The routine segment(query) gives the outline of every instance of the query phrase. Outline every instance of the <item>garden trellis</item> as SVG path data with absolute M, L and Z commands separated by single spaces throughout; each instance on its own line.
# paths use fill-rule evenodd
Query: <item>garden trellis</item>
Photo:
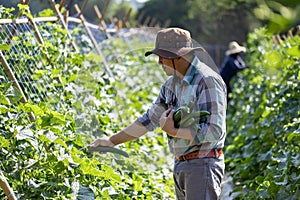
M 5 81 L 9 81 L 17 87 L 21 94 L 23 103 L 29 101 L 35 103 L 39 103 L 55 93 L 62 93 L 64 89 L 64 83 L 61 79 L 65 77 L 64 72 L 70 67 L 65 56 L 67 53 L 59 55 L 52 55 L 56 52 L 49 52 L 48 49 L 53 46 L 59 48 L 66 49 L 71 46 L 75 52 L 87 54 L 93 52 L 101 57 L 101 63 L 105 71 L 110 77 L 114 76 L 109 67 L 109 62 L 119 62 L 120 54 L 117 50 L 111 55 L 105 55 L 105 51 L 111 47 L 105 43 L 105 40 L 115 37 L 120 38 L 128 47 L 130 53 L 134 53 L 134 42 L 138 41 L 144 43 L 153 42 L 155 33 L 159 28 L 130 28 L 128 20 L 131 9 L 122 21 L 119 21 L 111 27 L 107 26 L 103 19 L 110 1 L 103 2 L 103 14 L 98 7 L 94 5 L 94 9 L 100 24 L 92 24 L 87 22 L 84 17 L 83 13 L 88 1 L 85 0 L 81 8 L 77 5 L 74 6 L 77 13 L 77 17 L 69 17 L 67 12 L 61 13 L 64 1 L 57 7 L 54 0 L 49 1 L 56 16 L 32 18 L 19 15 L 18 19 L 0 19 L 0 35 L 3 47 L 1 57 L 1 82 Z M 56 37 L 52 33 L 59 27 L 65 30 L 59 34 L 65 34 L 65 41 L 56 42 Z M 51 61 L 53 59 L 60 60 L 61 66 L 52 66 Z M 151 25 L 155 25 L 152 19 Z
M 67 61 L 62 54 L 55 58 L 61 60 L 62 66 L 51 66 L 52 52 L 47 52 L 47 46 L 54 46 L 58 44 L 55 37 L 52 33 L 60 24 L 64 27 L 68 37 L 61 48 L 73 46 L 75 52 L 78 51 L 77 45 L 81 46 L 81 53 L 86 53 L 96 49 L 96 53 L 100 55 L 107 71 L 110 76 L 113 76 L 108 67 L 105 56 L 97 43 L 107 38 L 109 31 L 100 29 L 101 27 L 86 22 L 80 13 L 81 20 L 71 17 L 67 18 L 69 29 L 66 24 L 59 10 L 53 5 L 57 17 L 39 18 L 30 19 L 26 18 L 16 19 L 1 19 L 0 24 L 0 33 L 2 49 L 1 56 L 1 82 L 6 82 L 10 81 L 20 92 L 23 97 L 21 101 L 25 102 L 30 101 L 34 103 L 44 101 L 46 97 L 56 92 L 62 92 L 63 85 L 60 79 L 64 69 L 68 67 Z M 78 32 L 71 35 L 68 30 L 73 30 L 78 26 L 84 26 L 87 32 Z M 75 40 L 81 42 L 81 44 L 76 44 Z
M 113 74 L 108 67 L 108 62 L 116 62 L 119 55 L 105 55 L 104 52 L 110 46 L 103 41 L 108 38 L 114 37 L 118 37 L 125 41 L 132 48 L 129 40 L 135 40 L 139 38 L 144 41 L 153 41 L 153 35 L 138 29 L 125 29 L 121 30 L 114 27 L 109 29 L 104 26 L 103 19 L 99 19 L 101 23 L 97 25 L 86 22 L 78 6 L 77 9 L 79 18 L 69 17 L 64 17 L 60 11 L 54 4 L 54 1 L 51 1 L 56 16 L 52 17 L 44 17 L 32 18 L 24 16 L 16 19 L 0 19 L 0 37 L 1 41 L 0 48 L 1 67 L 0 74 L 0 84 L 5 83 L 11 83 L 19 92 L 23 103 L 39 104 L 41 102 L 51 101 L 51 98 L 59 98 L 64 95 L 65 89 L 65 84 L 72 81 L 73 74 L 70 71 L 78 72 L 75 63 L 69 64 L 68 59 L 69 55 L 74 57 L 92 52 L 101 57 L 100 65 L 103 65 L 103 69 L 109 76 L 113 78 Z M 4 176 L 1 176 L 1 186 L 9 198 L 14 197 Z M 30 111 L 29 116 L 31 121 L 35 121 L 35 116 Z M 54 109 L 59 110 L 61 105 L 56 103 Z M 56 34 L 64 35 L 67 37 L 56 37 Z M 57 41 L 57 38 L 64 38 L 64 41 Z M 53 66 L 54 60 L 60 65 Z M 95 7 L 99 15 L 101 15 L 100 11 Z M 72 52 L 68 52 L 71 48 Z M 141 36 L 138 35 L 141 31 Z
M 99 99 L 103 100 L 101 104 L 109 103 L 105 100 L 106 90 L 114 85 L 107 84 L 106 80 L 114 79 L 115 75 L 118 79 L 119 84 L 127 83 L 134 94 L 129 96 L 119 93 L 117 94 L 128 99 L 141 91 L 142 82 L 138 82 L 142 77 L 148 80 L 146 87 L 153 89 L 152 85 L 147 77 L 151 72 L 145 70 L 140 74 L 140 66 L 145 69 L 148 63 L 143 62 L 144 57 L 142 52 L 136 53 L 137 48 L 141 48 L 141 43 L 145 51 L 148 47 L 148 42 L 153 43 L 156 29 L 143 27 L 135 28 L 128 27 L 128 23 L 116 23 L 118 25 L 123 24 L 124 27 L 106 25 L 103 19 L 105 12 L 101 13 L 98 7 L 94 7 L 99 19 L 99 24 L 88 23 L 84 18 L 82 11 L 87 4 L 86 0 L 81 8 L 77 7 L 77 17 L 69 17 L 67 13 L 61 13 L 62 5 L 55 7 L 54 2 L 50 0 L 55 16 L 51 17 L 28 18 L 25 14 L 16 19 L 0 19 L 0 56 L 1 60 L 0 67 L 0 85 L 6 85 L 13 84 L 22 96 L 22 101 L 38 104 L 67 96 L 69 87 L 76 79 L 76 86 L 80 85 L 80 78 L 85 78 L 84 75 L 77 79 L 73 75 L 89 69 L 90 65 L 77 67 L 76 58 L 84 54 L 89 58 L 94 59 L 98 71 L 92 74 L 93 78 L 104 77 L 98 86 L 97 79 L 88 83 L 98 88 L 93 91 L 99 92 L 94 96 L 89 95 L 89 87 L 81 90 L 80 86 L 75 88 L 80 95 L 79 101 L 86 102 L 94 97 L 95 101 L 91 101 L 95 109 L 89 110 L 88 105 L 80 105 L 82 109 L 77 112 L 70 109 L 66 115 L 71 118 L 83 110 L 88 112 L 82 112 L 80 124 L 85 124 L 86 129 L 76 125 L 76 131 L 86 134 L 98 133 L 99 129 L 92 126 L 98 123 L 97 119 L 107 120 L 102 126 L 109 125 L 104 131 L 113 128 L 107 118 L 113 115 L 105 115 L 106 109 L 105 105 L 98 110 Z M 12 168 L 19 171 L 24 166 L 24 173 L 27 169 L 38 170 L 56 169 L 56 165 L 52 168 L 47 164 L 46 168 L 38 169 L 39 165 L 33 166 L 39 160 L 34 160 L 34 163 L 27 163 L 29 157 L 17 157 L 22 160 L 17 162 L 23 164 Z M 10 197 L 12 192 L 3 174 L 1 176 L 0 183 L 6 195 Z M 15 175 L 8 164 L 1 163 L 1 169 L 8 178 Z M 8 125 L 6 129 L 1 130 L 4 136 L 8 132 L 18 132 L 19 136 L 23 132 Z M 62 122 L 59 131 L 69 136 L 71 132 L 69 127 Z M 127 79 L 125 71 L 129 71 L 136 68 L 136 79 Z M 126 46 L 126 50 L 112 49 L 114 40 L 120 41 L 120 47 Z M 12 178 L 10 182 L 18 195 L 25 193 L 20 189 L 16 189 Z M 203 46 L 210 52 L 220 52 L 213 46 Z M 141 65 L 131 66 L 132 59 L 142 60 Z M 63 105 L 55 102 L 53 110 L 60 111 Z M 131 53 L 129 63 L 122 62 L 122 58 L 126 56 Z M 149 19 L 146 25 L 150 22 L 150 26 L 155 25 L 155 20 Z M 10 137 L 7 143 L 11 147 L 15 147 Z M 137 105 L 143 107 L 144 102 L 137 99 Z M 10 148 L 12 153 L 23 151 Z M 34 116 L 29 112 L 30 119 L 35 120 Z M 7 159 L 8 155 L 4 152 L 3 159 Z M 67 160 L 60 160 L 59 164 L 63 164 Z M 145 181 L 140 181 L 137 185 L 145 184 Z M 143 94 L 142 98 L 147 98 L 148 94 Z M 69 107 L 69 102 L 65 100 L 65 105 Z M 39 183 L 37 180 L 26 183 Z M 14 117 L 13 112 L 6 114 Z M 40 133 L 48 136 L 47 131 Z M 110 72 L 110 65 L 115 71 Z M 124 73 L 120 80 L 119 73 Z M 116 95 L 113 90 L 109 95 Z M 115 107 L 108 114 L 113 114 Z M 135 108 L 131 114 L 137 113 Z M 29 120 L 25 120 L 25 127 Z M 41 185 L 45 184 L 41 178 Z M 76 103 L 70 105 L 74 108 Z M 156 79 L 161 74 L 157 73 Z M 9 148 L 3 147 L 4 151 Z M 58 142 L 64 144 L 63 140 Z M 55 174 L 51 172 L 48 176 Z M 100 115 L 98 119 L 96 114 Z M 29 131 L 31 127 L 25 130 Z M 23 159 L 27 161 L 22 163 Z M 66 182 L 57 182 L 61 184 Z

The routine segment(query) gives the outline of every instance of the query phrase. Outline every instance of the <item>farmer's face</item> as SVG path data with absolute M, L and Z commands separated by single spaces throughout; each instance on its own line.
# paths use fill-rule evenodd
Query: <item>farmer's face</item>
M 159 60 L 158 64 L 159 62 L 160 66 L 161 64 L 166 74 L 167 75 L 169 76 L 174 75 L 174 69 L 172 61 L 172 59 L 167 59 L 160 56 L 159 55 Z

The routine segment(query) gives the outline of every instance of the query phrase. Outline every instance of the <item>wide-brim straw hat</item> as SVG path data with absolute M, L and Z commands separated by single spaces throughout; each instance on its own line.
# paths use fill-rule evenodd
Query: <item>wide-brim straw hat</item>
M 156 36 L 155 47 L 154 49 L 146 52 L 144 56 L 148 56 L 152 54 L 155 54 L 164 58 L 172 59 L 175 58 L 181 57 L 193 51 L 205 51 L 204 48 L 200 47 L 201 46 L 194 47 L 195 43 L 191 37 L 191 35 L 189 31 L 179 28 L 169 28 L 158 31 Z
M 229 48 L 225 53 L 227 56 L 230 55 L 243 52 L 246 52 L 246 48 L 244 46 L 240 46 L 236 41 L 233 41 L 229 43 Z

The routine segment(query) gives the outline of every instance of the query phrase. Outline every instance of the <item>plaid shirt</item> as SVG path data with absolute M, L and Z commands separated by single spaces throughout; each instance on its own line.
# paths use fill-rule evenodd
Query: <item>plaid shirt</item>
M 191 112 L 202 110 L 208 110 L 211 114 L 207 119 L 207 123 L 201 123 L 197 124 L 198 130 L 191 129 L 194 140 L 190 140 L 172 137 L 168 137 L 170 141 L 168 141 L 170 150 L 174 155 L 179 156 L 198 150 L 208 150 L 216 148 L 223 148 L 226 135 L 226 87 L 220 75 L 219 75 L 203 63 L 195 56 L 183 79 L 176 76 L 171 76 L 164 84 L 161 88 L 157 99 L 150 109 L 140 117 L 137 119 L 150 131 L 154 130 L 157 127 L 159 127 L 159 120 L 163 112 L 171 106 L 174 110 L 180 106 L 188 106 L 191 108 Z

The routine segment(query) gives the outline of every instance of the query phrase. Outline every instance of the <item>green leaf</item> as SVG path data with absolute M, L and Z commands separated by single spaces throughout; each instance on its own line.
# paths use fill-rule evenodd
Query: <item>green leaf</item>
M 293 132 L 294 133 L 289 133 L 287 139 L 287 140 L 289 143 L 293 141 L 293 139 L 298 139 L 298 141 L 300 137 L 299 133 Z
M 10 147 L 10 143 L 9 140 L 5 139 L 4 137 L 0 135 L 0 147 L 2 148 L 6 148 Z
M 287 49 L 286 51 L 287 55 L 289 55 L 293 57 L 298 58 L 300 57 L 300 48 L 299 50 L 300 46 L 294 46 L 292 47 Z
M 0 44 L 0 50 L 3 51 L 8 51 L 10 48 L 8 44 Z
M 10 110 L 9 109 L 8 107 L 4 105 L 0 105 L 0 114 L 6 113 Z
M 28 112 L 33 112 L 36 117 L 39 116 L 43 115 L 44 113 L 43 109 L 36 105 L 34 105 L 31 103 L 27 103 L 23 104 L 21 107 L 20 105 L 21 110 L 23 110 L 25 112 L 30 113 Z
M 54 140 L 53 143 L 58 144 L 65 148 L 66 149 L 68 149 L 68 147 L 64 141 L 62 139 L 58 138 Z
M 276 50 L 273 50 L 264 55 L 264 59 L 266 63 L 266 65 L 267 65 L 271 68 L 276 69 L 280 67 L 282 61 L 282 57 L 280 53 Z

